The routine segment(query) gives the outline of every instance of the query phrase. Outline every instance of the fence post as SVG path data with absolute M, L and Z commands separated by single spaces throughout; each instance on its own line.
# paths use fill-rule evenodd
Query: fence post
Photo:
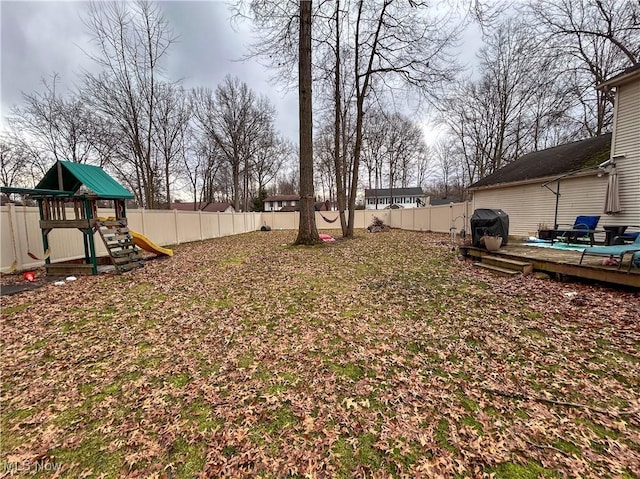
M 178 214 L 177 216 L 178 210 L 176 209 L 173 210 L 174 216 L 174 227 L 176 242 L 175 244 L 180 244 L 179 232 L 178 223 Z
M 146 235 L 145 220 L 145 209 L 143 208 L 139 211 L 141 211 L 141 232 L 139 232 L 143 235 Z
M 23 259 L 23 252 L 21 247 L 23 243 L 20 239 L 20 229 L 18 226 L 17 217 L 15 208 L 15 204 L 8 203 L 9 209 L 10 220 L 12 228 L 12 235 L 11 241 L 13 242 L 13 246 L 15 250 L 17 269 L 20 270 L 24 267 Z M 23 214 L 24 218 L 22 220 L 26 222 L 26 215 Z
M 453 219 L 454 218 L 453 211 L 453 202 L 450 202 L 449 205 L 449 221 L 450 229 L 452 225 L 453 227 Z M 449 228 L 449 233 L 451 233 L 451 228 L 450 230 Z

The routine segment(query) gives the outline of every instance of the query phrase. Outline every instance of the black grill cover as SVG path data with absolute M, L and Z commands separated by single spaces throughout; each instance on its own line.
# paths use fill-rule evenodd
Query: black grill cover
M 502 236 L 502 246 L 506 245 L 508 241 L 509 221 L 508 215 L 500 209 L 476 209 L 471 218 L 470 223 L 472 234 L 472 245 L 478 247 L 484 246 L 479 239 L 486 235 Z

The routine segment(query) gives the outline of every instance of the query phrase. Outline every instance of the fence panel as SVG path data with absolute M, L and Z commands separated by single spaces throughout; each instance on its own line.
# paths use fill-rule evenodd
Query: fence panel
M 447 205 L 440 206 L 430 206 L 431 214 L 431 231 L 438 232 L 449 232 L 451 225 L 453 217 L 451 212 L 451 208 Z
M 175 218 L 178 237 L 180 243 L 196 241 L 203 239 L 201 232 L 201 214 L 197 211 L 181 211 L 179 215 L 177 210 L 173 210 Z
M 421 231 L 431 231 L 431 207 L 417 208 L 414 214 L 414 221 L 413 225 L 412 230 Z
M 130 229 L 145 235 L 156 244 L 164 246 L 255 231 L 263 225 L 267 225 L 274 229 L 298 230 L 299 212 L 227 213 L 130 209 L 126 212 Z M 39 258 L 44 258 L 38 208 L 7 205 L 0 207 L 0 222 L 1 272 L 8 272 L 15 260 L 18 270 L 42 266 L 44 261 L 35 260 L 28 256 L 29 251 Z M 409 209 L 387 210 L 356 210 L 354 217 L 354 229 L 364 229 L 372 223 L 374 215 L 392 227 L 413 230 L 448 233 L 453 224 L 459 230 L 468 227 L 470 203 Z M 50 232 L 49 237 L 52 261 L 62 261 L 84 257 L 83 234 L 76 229 L 59 228 Z M 316 223 L 319 229 L 340 229 L 338 211 L 316 212 Z M 97 232 L 94 236 L 97 255 L 106 255 L 106 250 Z M 113 209 L 98 209 L 99 216 L 113 216 Z M 73 216 L 73 210 L 67 210 L 68 218 Z
M 201 215 L 202 235 L 204 239 L 216 238 L 220 236 L 219 221 L 219 217 L 220 213 L 202 213 Z
M 163 210 L 141 210 L 142 226 L 140 232 L 146 236 L 155 243 L 162 246 L 175 244 L 179 243 L 178 231 L 175 219 L 176 215 L 173 211 Z
M 233 220 L 234 214 L 230 213 L 218 213 L 219 229 L 219 233 L 220 237 L 225 236 L 233 235 L 233 230 L 234 222 Z
M 17 231 L 15 208 L 11 205 L 7 206 L 2 206 L 0 212 L 0 224 L 3 226 L 0 229 L 0 261 L 3 269 L 10 266 L 15 262 L 15 267 L 18 267 L 23 261 L 19 242 L 13 240 L 17 235 Z

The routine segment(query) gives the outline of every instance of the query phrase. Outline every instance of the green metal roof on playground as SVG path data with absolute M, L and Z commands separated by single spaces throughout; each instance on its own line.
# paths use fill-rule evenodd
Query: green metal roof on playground
M 75 193 L 83 186 L 99 198 L 106 199 L 131 199 L 135 196 L 126 189 L 101 168 L 96 166 L 65 161 L 60 161 L 51 168 L 48 171 L 36 187 L 36 189 L 51 190 L 60 190 L 71 191 Z M 61 165 L 62 173 L 62 180 L 63 184 L 59 186 L 58 177 L 58 163 Z

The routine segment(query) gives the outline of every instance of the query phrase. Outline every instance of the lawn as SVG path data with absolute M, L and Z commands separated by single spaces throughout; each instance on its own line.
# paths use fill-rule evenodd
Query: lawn
M 444 235 L 392 230 L 381 234 L 359 233 L 354 240 L 312 247 L 291 247 L 295 231 L 260 232 L 177 246 L 173 258 L 149 261 L 144 268 L 124 275 L 100 275 L 2 298 L 2 384 L 0 477 L 265 477 L 336 478 L 367 477 L 625 478 L 640 477 L 640 294 L 575 283 L 563 283 L 529 277 L 501 278 L 473 268 L 470 262 L 459 259 Z

